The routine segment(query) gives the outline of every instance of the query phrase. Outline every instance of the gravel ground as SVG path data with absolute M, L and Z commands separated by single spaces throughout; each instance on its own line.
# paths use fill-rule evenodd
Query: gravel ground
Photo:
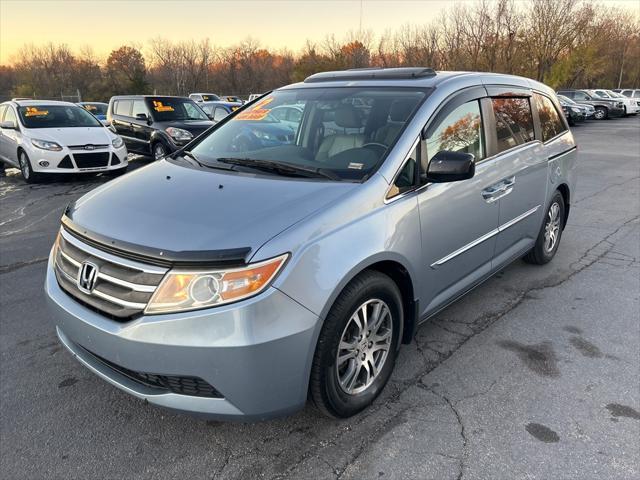
M 0 181 L 0 474 L 11 479 L 172 478 L 437 479 L 627 479 L 640 478 L 640 117 L 587 123 L 574 129 L 579 145 L 579 185 L 573 196 L 571 216 L 555 261 L 540 268 L 517 261 L 420 328 L 415 341 L 403 348 L 392 380 L 372 408 L 347 421 L 327 421 L 310 406 L 292 417 L 256 424 L 221 423 L 175 414 L 136 400 L 92 375 L 60 347 L 44 308 L 43 287 L 46 260 L 64 205 L 106 180 L 97 176 L 75 177 L 44 185 L 26 186 L 13 168 Z M 133 159 L 132 169 L 149 160 Z

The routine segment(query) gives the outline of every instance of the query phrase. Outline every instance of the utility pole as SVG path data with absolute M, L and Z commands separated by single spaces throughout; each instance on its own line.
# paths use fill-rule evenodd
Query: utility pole
M 360 0 L 360 7 L 359 26 L 359 30 L 358 32 L 360 37 L 362 37 L 362 24 L 363 6 L 363 0 Z

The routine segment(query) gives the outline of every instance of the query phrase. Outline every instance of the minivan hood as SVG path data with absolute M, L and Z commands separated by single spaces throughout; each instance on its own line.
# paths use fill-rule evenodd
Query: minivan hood
M 63 146 L 76 145 L 99 145 L 110 144 L 115 135 L 111 134 L 107 128 L 101 126 L 99 127 L 78 127 L 56 128 L 46 128 L 28 129 L 29 138 L 32 138 L 55 142 Z
M 358 186 L 354 183 L 302 180 L 283 177 L 257 176 L 211 169 L 204 170 L 179 166 L 164 159 L 105 184 L 82 197 L 68 208 L 66 214 L 76 226 L 100 237 L 114 240 L 113 244 L 131 244 L 159 251 L 180 252 L 220 251 L 246 248 L 252 251 L 244 256 L 247 260 L 261 246 L 271 238 L 315 211 L 321 209 Z

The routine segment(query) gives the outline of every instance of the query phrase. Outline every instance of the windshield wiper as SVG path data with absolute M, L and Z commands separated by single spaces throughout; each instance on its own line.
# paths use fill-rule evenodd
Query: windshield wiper
M 342 180 L 339 176 L 330 170 L 322 168 L 308 167 L 285 162 L 280 162 L 268 160 L 245 158 L 222 157 L 215 159 L 219 162 L 229 164 L 255 168 L 274 172 L 282 174 L 298 174 L 306 177 L 325 178 L 332 180 Z
M 204 168 L 218 169 L 225 170 L 234 170 L 234 168 L 230 166 L 229 167 L 225 166 L 216 165 L 210 164 L 206 164 L 202 162 L 190 151 L 182 150 L 177 156 L 190 160 L 192 164 L 193 163 L 197 164 L 197 166 Z

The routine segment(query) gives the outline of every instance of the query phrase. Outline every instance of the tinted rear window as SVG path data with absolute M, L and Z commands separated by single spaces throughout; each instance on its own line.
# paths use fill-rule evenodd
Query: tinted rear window
M 530 103 L 528 98 L 492 98 L 492 102 L 496 123 L 498 146 L 498 153 L 523 144 L 535 139 L 532 113 Z
M 542 141 L 545 142 L 566 130 L 565 125 L 553 102 L 548 98 L 539 94 L 534 94 L 542 131 Z

